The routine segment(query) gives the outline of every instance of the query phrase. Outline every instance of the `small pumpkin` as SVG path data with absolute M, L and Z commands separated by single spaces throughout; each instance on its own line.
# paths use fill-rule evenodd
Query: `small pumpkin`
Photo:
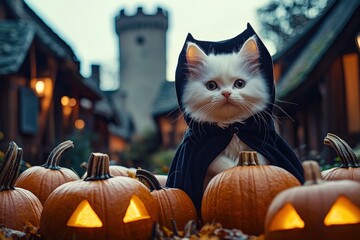
M 0 224 L 4 224 L 9 228 L 14 230 L 23 231 L 24 225 L 29 222 L 36 227 L 40 227 L 40 217 L 42 209 L 41 203 L 37 197 L 28 190 L 20 188 L 14 186 L 15 181 L 18 174 L 23 153 L 22 149 L 17 146 L 15 142 L 11 142 L 6 152 L 4 159 L 0 167 Z
M 335 180 L 348 179 L 360 182 L 360 164 L 354 152 L 350 146 L 342 139 L 336 135 L 331 133 L 328 133 L 324 140 L 324 144 L 328 145 L 334 149 L 342 162 L 342 165 L 339 167 L 335 167 L 321 172 L 322 176 L 324 180 Z
M 177 229 L 183 230 L 186 224 L 191 220 L 197 221 L 197 216 L 195 206 L 190 198 L 183 190 L 175 188 L 163 188 L 158 180 L 155 175 L 148 171 L 144 169 L 138 169 L 136 172 L 136 176 L 140 181 L 144 181 L 152 190 L 151 193 L 156 201 L 159 211 L 159 222 L 160 226 L 164 226 L 169 229 L 173 229 L 173 220 L 176 225 Z
M 27 169 L 21 173 L 15 183 L 16 186 L 26 189 L 30 191 L 38 197 L 42 204 L 44 204 L 47 198 L 54 189 L 63 184 L 67 182 L 72 181 L 79 180 L 79 176 L 75 172 L 70 169 L 59 166 L 59 162 L 63 152 L 69 149 L 74 147 L 73 141 L 68 140 L 61 143 L 56 147 L 53 150 L 49 155 L 46 162 L 41 166 L 34 166 Z
M 92 153 L 88 162 L 88 167 L 87 176 L 82 180 L 65 183 L 57 188 L 51 193 L 46 202 L 41 217 L 41 226 L 40 231 L 41 235 L 44 239 L 59 240 L 66 239 L 87 240 L 110 239 L 149 239 L 154 224 L 158 219 L 158 210 L 155 201 L 150 192 L 144 185 L 135 179 L 121 176 L 116 177 L 112 177 L 109 172 L 109 159 L 108 155 L 101 153 Z
M 324 181 L 321 176 L 319 166 L 316 161 L 305 161 L 303 164 L 305 176 L 305 181 L 304 186 L 294 187 L 286 190 L 277 195 L 272 202 L 267 212 L 265 224 L 265 236 L 266 240 L 298 240 L 309 239 L 326 240 L 330 239 L 353 240 L 359 239 L 360 233 L 360 183 L 350 180 Z
M 264 222 L 267 209 L 274 197 L 280 192 L 291 187 L 299 186 L 300 182 L 290 173 L 282 168 L 270 165 L 258 165 L 257 153 L 253 151 L 245 151 L 240 153 L 239 162 L 239 166 L 229 169 L 218 174 L 211 180 L 206 188 L 203 196 L 201 208 L 203 223 L 220 222 L 224 228 L 237 228 L 250 235 L 259 235 L 264 233 Z

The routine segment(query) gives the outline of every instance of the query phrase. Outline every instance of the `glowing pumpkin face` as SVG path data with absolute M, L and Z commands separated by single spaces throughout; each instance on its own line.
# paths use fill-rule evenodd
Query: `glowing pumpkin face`
M 305 186 L 291 188 L 282 192 L 275 197 L 268 210 L 265 223 L 266 240 L 283 240 L 293 239 L 291 240 L 310 239 L 325 240 L 332 239 L 353 240 L 357 239 L 360 233 L 360 184 L 354 181 L 346 180 L 327 182 L 323 182 L 316 162 L 311 161 L 312 166 L 310 170 L 307 165 L 310 161 L 306 161 L 304 166 L 306 181 Z M 309 179 L 309 176 L 314 177 Z
M 46 239 L 58 240 L 63 239 L 89 240 L 102 239 L 149 239 L 154 224 L 158 219 L 158 211 L 156 203 L 149 190 L 141 183 L 134 179 L 126 177 L 111 177 L 109 174 L 109 163 L 107 155 L 93 155 L 89 161 L 89 169 L 87 177 L 83 180 L 67 183 L 57 188 L 49 197 L 45 204 L 41 217 L 41 235 Z

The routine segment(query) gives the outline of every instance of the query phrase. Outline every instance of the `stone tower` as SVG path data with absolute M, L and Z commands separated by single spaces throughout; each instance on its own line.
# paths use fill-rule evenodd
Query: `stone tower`
M 126 96 L 126 110 L 130 113 L 135 126 L 136 133 L 142 133 L 148 129 L 155 129 L 155 125 L 152 118 L 151 113 L 152 106 L 161 83 L 166 79 L 166 32 L 168 28 L 168 13 L 161 8 L 157 8 L 156 14 L 145 14 L 140 6 L 134 15 L 126 15 L 124 8 L 115 19 L 116 27 L 116 32 L 119 37 L 120 65 L 120 87 L 118 95 Z

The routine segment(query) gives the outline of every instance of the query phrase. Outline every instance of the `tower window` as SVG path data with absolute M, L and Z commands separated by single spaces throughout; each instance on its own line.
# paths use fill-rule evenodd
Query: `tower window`
M 145 38 L 142 36 L 138 36 L 136 39 L 136 43 L 139 45 L 143 45 L 145 42 Z

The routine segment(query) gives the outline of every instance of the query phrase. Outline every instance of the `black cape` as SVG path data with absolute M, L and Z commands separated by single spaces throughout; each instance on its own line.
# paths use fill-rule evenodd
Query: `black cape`
M 194 121 L 188 116 L 184 115 L 185 120 L 188 124 L 188 128 L 171 164 L 166 186 L 177 188 L 184 190 L 193 201 L 196 208 L 200 212 L 203 193 L 203 182 L 208 168 L 210 164 L 227 146 L 235 134 L 250 147 L 264 156 L 269 160 L 271 164 L 284 168 L 291 173 L 302 183 L 304 182 L 302 165 L 293 151 L 283 139 L 279 136 L 275 130 L 274 122 L 271 117 L 267 117 L 266 122 L 258 121 L 253 117 L 249 118 L 244 123 L 235 123 L 226 128 L 221 128 L 213 124 L 200 124 Z M 188 72 L 186 58 L 186 46 L 189 41 L 197 44 L 207 55 L 211 52 L 216 54 L 221 53 L 229 53 L 239 49 L 248 38 L 256 34 L 252 27 L 248 24 L 247 29 L 236 37 L 224 41 L 216 42 L 200 41 L 193 38 L 191 34 L 188 35 L 178 59 L 175 81 L 176 92 L 180 108 L 183 112 L 182 99 L 183 90 L 185 85 Z M 260 54 L 259 62 L 261 70 L 268 83 L 271 98 L 270 101 L 274 104 L 275 94 L 275 90 L 273 78 L 273 70 L 272 59 L 267 49 L 257 35 L 257 42 Z M 273 104 L 269 104 L 267 109 L 271 114 Z

